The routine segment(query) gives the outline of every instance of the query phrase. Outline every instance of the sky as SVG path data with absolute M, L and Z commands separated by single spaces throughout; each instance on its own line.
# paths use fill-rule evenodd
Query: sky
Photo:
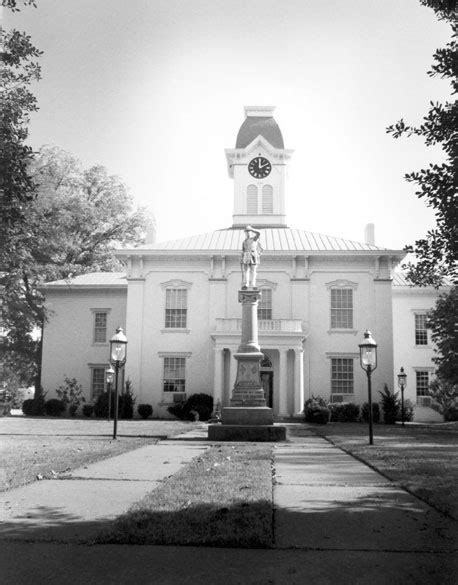
M 434 223 L 433 213 L 415 195 L 415 186 L 404 181 L 404 174 L 441 159 L 441 151 L 426 147 L 420 138 L 392 139 L 385 128 L 400 119 L 419 124 L 431 101 L 444 101 L 451 93 L 446 81 L 428 77 L 433 52 L 450 40 L 450 28 L 416 0 L 84 0 L 38 0 L 38 8 L 24 7 L 19 14 L 3 13 L 4 26 L 25 30 L 42 51 L 42 80 L 33 88 L 41 109 L 31 117 L 29 143 L 36 149 L 45 144 L 56 145 L 74 154 L 88 167 L 100 163 L 127 184 L 137 206 L 146 207 L 156 218 L 159 242 L 228 227 L 233 223 L 233 181 L 228 176 L 224 149 L 235 147 L 236 135 L 244 119 L 244 105 L 275 105 L 274 116 L 282 131 L 286 149 L 295 149 L 289 166 L 286 192 L 288 226 L 363 242 L 366 223 L 375 223 L 376 244 L 397 250 L 423 236 Z

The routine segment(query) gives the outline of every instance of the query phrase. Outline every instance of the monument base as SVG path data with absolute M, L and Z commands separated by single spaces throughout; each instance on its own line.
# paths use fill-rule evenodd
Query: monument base
M 277 442 L 286 440 L 286 427 L 279 425 L 234 425 L 214 424 L 208 426 L 208 439 L 214 441 L 260 442 Z
M 222 408 L 221 414 L 221 418 L 223 425 L 273 425 L 273 412 L 271 408 L 264 406 L 254 406 L 248 407 L 232 406 Z

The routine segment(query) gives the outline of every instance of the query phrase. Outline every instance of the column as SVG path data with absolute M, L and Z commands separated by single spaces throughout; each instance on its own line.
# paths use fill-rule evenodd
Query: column
M 294 414 L 297 415 L 302 413 L 304 405 L 304 398 L 303 375 L 303 356 L 304 352 L 302 347 L 294 349 L 295 357 L 295 364 L 294 387 Z
M 279 351 L 280 356 L 279 365 L 279 416 L 289 416 L 287 400 L 288 398 L 287 377 L 287 356 L 288 348 L 280 348 Z
M 214 380 L 213 393 L 214 407 L 216 407 L 218 400 L 222 406 L 222 398 L 223 376 L 223 348 L 215 347 L 214 350 Z
M 235 383 L 237 363 L 234 357 L 234 355 L 236 352 L 236 348 L 230 348 L 229 351 L 229 397 L 230 397 Z

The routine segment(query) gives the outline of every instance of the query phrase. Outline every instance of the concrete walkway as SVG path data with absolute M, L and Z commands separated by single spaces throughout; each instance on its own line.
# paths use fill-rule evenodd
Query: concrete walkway
M 86 545 L 104 526 L 209 446 L 202 426 L 192 433 L 166 440 L 75 470 L 64 478 L 38 482 L 0 494 L 0 581 L 3 585 L 42 584 L 113 584 L 117 583 L 154 584 L 284 585 L 323 584 L 430 584 L 455 585 L 457 572 L 456 524 L 328 442 L 312 434 L 274 445 L 274 548 L 267 550 L 118 545 Z

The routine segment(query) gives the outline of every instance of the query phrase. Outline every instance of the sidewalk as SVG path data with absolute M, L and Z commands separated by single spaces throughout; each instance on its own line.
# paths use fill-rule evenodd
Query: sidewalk
M 274 450 L 274 549 L 263 550 L 117 545 L 89 546 L 85 544 L 105 525 L 152 489 L 164 478 L 174 473 L 209 446 L 204 429 L 157 443 L 74 471 L 65 479 L 41 481 L 0 495 L 0 537 L 2 552 L 0 556 L 0 580 L 5 585 L 74 583 L 97 584 L 127 583 L 164 585 L 173 584 L 267 585 L 340 584 L 454 584 L 456 572 L 456 527 L 454 523 L 368 467 L 311 432 L 307 436 L 276 444 Z

